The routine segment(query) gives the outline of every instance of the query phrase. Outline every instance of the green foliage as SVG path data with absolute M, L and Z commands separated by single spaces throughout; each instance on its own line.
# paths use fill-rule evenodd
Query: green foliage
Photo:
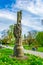
M 29 46 L 34 45 L 38 44 L 37 43 L 37 41 L 35 39 L 36 33 L 32 34 L 34 33 L 28 32 L 28 33 L 27 37 L 25 34 L 24 37 L 23 43 L 29 45 Z
M 33 36 L 30 31 L 25 39 L 24 37 L 24 43 L 25 43 L 29 45 L 29 46 L 33 45 L 31 46 L 43 46 L 43 32 L 39 32 L 35 33 L 34 38 Z M 26 42 L 27 42 L 28 43 L 26 43 Z
M 8 49 L 0 49 L 0 65 L 43 65 L 43 59 L 40 58 L 33 55 L 26 54 L 28 57 L 28 59 L 24 60 L 18 60 L 14 57 L 15 58 L 11 58 L 10 55 L 13 54 L 12 50 Z
M 38 36 L 37 34 L 36 39 L 40 46 L 43 46 L 43 32 L 38 32 Z
M 31 50 L 31 47 L 27 45 L 23 45 L 24 49 Z
M 23 44 L 26 44 L 31 45 L 32 43 L 32 37 L 31 32 L 28 32 L 28 33 L 27 37 L 24 33 L 24 37 Z
M 43 52 L 43 47 L 38 47 L 37 51 L 42 52 Z
M 2 42 L 2 44 L 6 44 L 8 40 L 7 36 L 6 36 L 1 40 Z
M 23 45 L 24 49 L 31 50 L 32 50 L 32 49 L 34 46 Z M 38 47 L 36 51 L 43 52 L 43 47 Z
M 7 36 L 6 36 L 1 40 L 3 44 L 8 44 L 6 43 L 10 44 L 8 43 L 13 44 L 14 44 L 15 40 L 13 33 L 14 25 L 10 25 L 9 28 L 9 30 L 7 32 Z
M 8 38 L 8 43 L 14 43 L 15 40 L 14 37 L 13 33 L 14 25 L 10 25 L 8 32 L 7 30 Z

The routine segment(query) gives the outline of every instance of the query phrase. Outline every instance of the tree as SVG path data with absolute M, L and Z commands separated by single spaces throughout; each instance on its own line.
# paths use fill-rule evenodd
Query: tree
M 43 46 L 43 32 L 38 32 L 37 37 L 36 35 L 36 39 L 38 43 L 38 45 L 39 45 Z
M 7 30 L 8 38 L 8 42 L 10 43 L 14 43 L 14 39 L 15 41 L 13 33 L 14 25 L 10 25 L 9 28 L 8 32 Z
M 25 33 L 24 35 L 23 44 L 27 44 L 27 37 Z
M 3 44 L 13 44 L 15 40 L 13 33 L 13 31 L 14 25 L 10 25 L 8 30 L 7 31 L 6 33 L 5 30 L 2 36 L 2 40 L 1 40 Z
M 32 36 L 31 32 L 28 32 L 27 38 L 27 42 L 29 45 L 29 47 L 32 43 Z
M 1 40 L 2 42 L 2 44 L 7 44 L 8 40 L 8 37 L 6 36 Z

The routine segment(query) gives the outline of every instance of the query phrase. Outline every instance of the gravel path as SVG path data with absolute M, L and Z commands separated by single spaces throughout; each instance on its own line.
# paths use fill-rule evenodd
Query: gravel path
M 24 53 L 28 53 L 33 55 L 38 56 L 42 58 L 43 58 L 43 52 L 39 52 L 30 50 L 24 50 Z
M 4 48 L 12 49 L 13 51 L 13 47 L 2 45 L 3 49 Z
M 43 57 L 43 52 L 40 52 L 29 50 L 22 49 L 24 50 L 24 53 L 29 54 L 30 54 L 41 57 L 42 59 Z M 13 51 L 13 47 L 2 45 L 2 47 L 12 49 Z

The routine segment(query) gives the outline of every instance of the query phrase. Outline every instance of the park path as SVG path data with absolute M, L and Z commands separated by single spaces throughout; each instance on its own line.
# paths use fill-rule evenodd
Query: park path
M 43 57 L 43 52 L 39 52 L 30 50 L 23 49 L 24 53 L 29 54 L 30 54 L 41 57 L 42 59 Z M 12 49 L 13 51 L 13 47 L 2 45 L 2 47 Z
M 24 53 L 28 54 L 27 53 L 37 56 L 38 56 L 42 58 L 43 58 L 43 52 L 34 51 L 30 50 L 24 50 Z
M 13 47 L 4 45 L 1 46 L 4 48 L 12 49 L 13 51 Z

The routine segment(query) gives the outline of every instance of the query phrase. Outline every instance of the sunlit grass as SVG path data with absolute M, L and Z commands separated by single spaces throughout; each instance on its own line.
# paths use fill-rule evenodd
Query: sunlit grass
M 40 58 L 32 55 L 26 54 L 27 57 L 28 55 L 28 59 L 24 60 L 17 60 L 16 58 L 12 58 L 9 56 L 13 54 L 13 51 L 9 49 L 7 49 L 3 48 L 5 49 L 0 49 L 0 65 L 43 65 L 43 59 Z
M 43 47 L 38 47 L 38 50 L 37 51 L 43 52 Z
M 23 47 L 28 50 L 32 50 L 32 46 L 24 45 Z M 37 50 L 35 51 L 43 52 L 43 47 L 37 47 Z

